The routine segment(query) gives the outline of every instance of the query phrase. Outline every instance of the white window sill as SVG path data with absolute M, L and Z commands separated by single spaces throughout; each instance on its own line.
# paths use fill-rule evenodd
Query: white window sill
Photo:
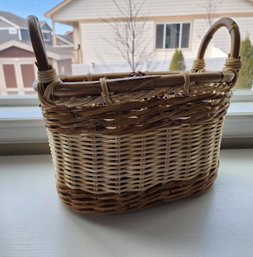
M 128 256 L 149 257 L 160 256 L 177 257 L 223 257 L 227 256 L 252 257 L 253 249 L 253 239 L 252 235 L 253 221 L 253 175 L 252 171 L 253 163 L 253 150 L 222 150 L 218 177 L 212 189 L 201 196 L 166 204 L 129 214 L 125 214 L 105 216 L 84 216 L 78 215 L 67 209 L 61 204 L 56 193 L 53 169 L 50 156 L 16 156 L 0 157 L 0 187 L 2 192 L 0 205 L 1 213 L 1 231 L 0 235 L 1 249 L 1 256 L 11 257 L 44 256 L 58 257 L 69 256 L 79 257 L 86 256 L 95 256 L 111 257 Z
M 40 108 L 38 106 L 38 102 L 34 96 L 32 96 L 28 98 L 9 99 L 5 98 L 1 99 L 0 110 L 0 144 L 13 143 L 44 143 L 48 141 Z M 253 138 L 253 92 L 249 91 L 241 91 L 234 94 L 226 119 L 223 131 L 223 138 Z

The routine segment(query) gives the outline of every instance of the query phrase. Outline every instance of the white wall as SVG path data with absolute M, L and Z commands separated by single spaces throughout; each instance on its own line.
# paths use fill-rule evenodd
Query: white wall
M 111 43 L 115 41 L 114 40 L 115 34 L 111 28 L 108 23 L 90 23 L 86 24 L 81 24 L 82 45 L 83 53 L 83 57 L 84 63 L 88 64 L 93 63 L 102 63 L 105 65 L 113 63 L 123 63 L 125 62 L 120 53 Z M 148 44 L 147 52 L 150 52 L 154 50 L 153 42 L 154 38 L 154 22 L 146 22 L 145 25 L 146 31 L 143 35 L 142 39 L 143 41 L 143 45 Z
M 67 60 L 59 60 L 58 63 L 58 75 L 68 75 L 66 76 L 72 75 L 72 69 L 71 60 L 69 59 Z
M 107 23 L 83 23 L 80 28 L 81 28 L 82 41 L 83 57 L 83 63 L 87 65 L 100 65 L 108 66 L 108 70 L 111 65 L 122 64 L 126 62 L 125 61 L 115 47 L 106 41 L 112 41 L 114 36 L 114 35 L 110 27 Z M 175 50 L 173 49 L 155 49 L 155 27 L 156 23 L 151 21 L 146 24 L 147 31 L 143 36 L 143 41 L 145 45 L 148 41 L 149 42 L 147 50 L 147 53 L 152 53 L 150 59 L 153 63 L 160 63 L 158 67 L 167 66 L 167 68 L 169 63 Z M 196 57 L 199 45 L 204 33 L 204 20 L 195 20 L 191 23 L 190 48 L 188 49 L 183 49 L 183 54 L 186 59 L 193 59 Z M 207 58 L 214 57 L 222 57 L 217 50 L 215 55 L 211 45 L 207 51 L 206 56 Z M 223 31 L 222 35 L 226 37 L 228 36 L 228 31 Z M 154 65 L 151 65 L 150 69 L 155 69 Z M 229 45 L 229 42 L 226 44 Z
M 91 66 L 87 64 L 72 64 L 72 74 L 75 75 L 82 75 L 87 74 L 90 72 L 93 74 L 108 73 L 112 73 L 131 72 L 129 66 L 121 63 L 119 64 L 113 64 L 105 66 L 102 64 L 95 64 L 93 68 L 91 70 Z M 224 64 L 225 58 L 207 58 L 206 61 L 206 68 L 209 70 L 222 70 Z M 150 71 L 168 71 L 169 69 L 170 61 L 168 58 L 167 60 L 161 61 L 155 61 L 152 63 Z M 191 70 L 194 59 L 185 59 L 186 69 L 187 70 Z M 146 69 L 141 69 L 142 71 L 146 71 Z
M 123 65 L 125 62 L 115 48 L 105 40 L 113 40 L 113 34 L 108 23 L 82 23 L 80 27 L 81 28 L 82 42 L 82 47 L 84 54 L 83 63 L 89 65 L 92 63 L 97 66 L 105 66 L 109 70 L 112 65 Z M 152 56 L 153 65 L 149 68 L 152 70 L 156 69 L 157 64 L 161 68 L 168 67 L 169 63 L 174 52 L 174 50 L 163 49 L 159 50 L 155 49 L 155 22 L 151 21 L 147 23 L 147 30 L 143 38 L 144 42 L 150 41 L 147 51 L 149 52 L 153 52 Z M 215 35 L 210 44 L 206 53 L 206 58 L 219 58 L 224 57 L 229 53 L 230 45 L 230 37 L 228 32 L 225 28 L 221 28 Z M 201 41 L 208 27 L 205 19 L 195 19 L 192 23 L 192 29 L 190 39 L 190 49 L 183 49 L 183 53 L 186 60 L 193 60 L 196 56 Z M 249 35 L 253 43 L 253 17 L 232 17 L 239 25 L 242 39 Z
M 111 40 L 113 35 L 108 24 L 101 22 L 102 18 L 115 17 L 117 14 L 115 7 L 111 0 L 85 0 L 74 0 L 54 16 L 56 20 L 73 20 L 78 21 L 81 33 L 81 46 L 83 53 L 83 61 L 84 65 L 81 70 L 90 70 L 100 72 L 126 71 L 129 69 L 125 62 L 115 48 L 110 45 L 106 40 Z M 156 20 L 163 16 L 164 22 L 191 22 L 192 26 L 189 49 L 183 49 L 183 53 L 188 66 L 191 66 L 192 61 L 196 56 L 201 40 L 209 26 L 207 21 L 201 15 L 205 16 L 206 12 L 206 0 L 183 0 L 179 1 L 165 0 L 160 0 L 156 2 L 152 0 L 146 0 L 142 10 L 144 14 L 150 17 L 154 17 L 155 21 L 150 21 L 147 23 L 148 29 L 144 37 L 144 42 L 150 41 L 147 51 L 153 53 L 152 62 L 149 66 L 148 70 L 164 70 L 168 69 L 171 58 L 175 50 L 155 50 L 155 23 L 162 23 Z M 215 12 L 227 15 L 231 14 L 232 18 L 237 22 L 240 28 L 243 40 L 248 33 L 253 43 L 253 4 L 246 0 L 223 0 Z M 219 67 L 230 48 L 230 39 L 228 31 L 222 27 L 215 35 L 206 53 L 206 59 L 215 58 L 212 62 L 212 67 Z M 234 13 L 248 13 L 248 17 L 236 17 Z M 125 0 L 116 0 L 119 5 L 125 2 Z M 81 68 L 74 68 L 72 72 L 76 73 Z M 89 20 L 88 24 L 84 19 L 97 19 L 95 20 Z M 142 70 L 148 69 L 145 65 Z
M 106 18 L 114 16 L 118 14 L 117 10 L 115 6 L 111 0 L 73 0 L 73 1 L 54 15 L 54 19 L 58 21 L 67 20 L 76 20 L 89 19 Z M 146 0 L 143 6 L 142 11 L 145 15 L 152 16 L 168 16 L 183 15 L 202 14 L 206 13 L 206 0 L 182 0 L 178 1 L 166 0 L 161 0 L 157 1 L 151 0 Z M 246 0 L 223 0 L 217 9 L 217 13 L 224 13 L 247 12 L 253 12 L 253 4 Z M 117 0 L 117 4 L 121 5 L 125 3 L 125 0 Z
M 240 29 L 241 37 L 242 41 L 247 35 L 250 37 L 252 44 L 253 42 L 253 17 L 232 17 L 237 23 Z M 230 39 L 229 35 L 226 30 L 222 28 L 220 31 L 218 31 L 213 39 L 213 41 L 214 45 L 222 50 L 222 51 L 227 52 L 229 51 L 230 43 Z

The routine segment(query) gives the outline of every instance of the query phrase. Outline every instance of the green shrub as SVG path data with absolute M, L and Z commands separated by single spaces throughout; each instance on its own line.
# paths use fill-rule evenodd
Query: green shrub
M 253 84 L 253 45 L 252 45 L 250 40 L 249 37 L 246 37 L 246 39 L 242 41 L 240 51 L 240 53 L 242 65 L 237 81 L 236 86 L 237 89 L 251 89 Z
M 184 58 L 183 54 L 181 50 L 177 50 L 177 48 L 172 58 L 170 65 L 170 71 L 181 71 L 185 70 L 186 67 L 184 62 Z

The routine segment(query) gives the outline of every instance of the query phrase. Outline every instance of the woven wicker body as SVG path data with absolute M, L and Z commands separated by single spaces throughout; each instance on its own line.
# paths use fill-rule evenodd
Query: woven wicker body
M 99 214 L 110 213 L 120 213 L 134 210 L 169 201 L 185 198 L 205 191 L 212 185 L 217 173 L 222 129 L 225 115 L 229 105 L 231 94 L 240 65 L 238 57 L 240 37 L 237 25 L 229 18 L 220 19 L 209 31 L 203 41 L 192 73 L 165 73 L 137 74 L 133 77 L 129 77 L 125 74 L 113 74 L 86 76 L 67 77 L 59 79 L 48 63 L 39 33 L 37 22 L 34 17 L 29 17 L 29 26 L 39 69 L 39 79 L 38 92 L 47 129 L 51 151 L 56 173 L 56 182 L 59 195 L 64 204 L 78 212 Z M 205 72 L 203 59 L 206 47 L 213 33 L 222 26 L 227 27 L 231 33 L 232 42 L 230 55 L 222 72 Z
M 80 212 L 110 213 L 115 212 L 124 212 L 145 207 L 165 201 L 174 200 L 182 198 L 206 191 L 212 184 L 217 173 L 220 141 L 220 131 L 222 127 L 222 119 L 218 122 L 209 123 L 204 126 L 198 125 L 191 127 L 178 127 L 167 129 L 160 129 L 137 135 L 130 135 L 117 138 L 91 134 L 82 134 L 71 137 L 63 136 L 60 140 L 58 135 L 49 134 L 54 161 L 57 168 L 56 177 L 59 195 L 65 204 Z M 59 148 L 63 141 L 68 146 L 66 150 Z M 199 138 L 205 138 L 201 144 Z

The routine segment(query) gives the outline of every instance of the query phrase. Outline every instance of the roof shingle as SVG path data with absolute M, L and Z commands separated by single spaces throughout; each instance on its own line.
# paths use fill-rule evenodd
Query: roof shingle
M 0 17 L 2 17 L 17 25 L 18 26 L 23 27 L 27 27 L 26 21 L 25 19 L 14 14 L 9 12 L 1 11 L 0 12 Z

